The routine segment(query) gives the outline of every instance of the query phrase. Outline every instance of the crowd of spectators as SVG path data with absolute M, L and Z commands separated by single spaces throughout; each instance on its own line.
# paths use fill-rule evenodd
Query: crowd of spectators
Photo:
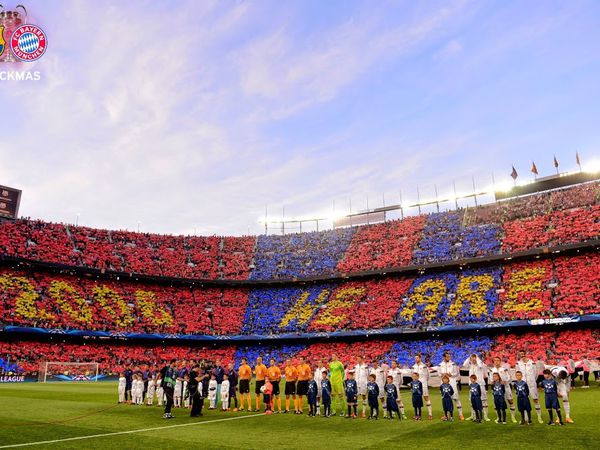
M 554 261 L 555 273 L 556 280 L 562 280 L 558 285 L 556 289 L 556 295 L 553 300 L 555 308 L 565 313 L 583 315 L 581 314 L 595 313 L 599 313 L 600 297 L 600 254 L 595 253 L 568 258 L 559 258 Z
M 144 346 L 127 343 L 119 344 L 105 344 L 93 343 L 79 344 L 64 342 L 49 343 L 45 342 L 17 341 L 7 342 L 0 341 L 0 356 L 17 364 L 26 372 L 31 374 L 38 371 L 42 362 L 74 362 L 78 363 L 91 362 L 99 363 L 101 373 L 117 374 L 130 365 L 135 366 L 140 366 L 144 364 L 161 366 L 172 359 L 189 360 L 222 360 L 223 364 L 233 363 L 236 348 L 231 346 L 219 347 L 161 346 Z
M 388 352 L 384 355 L 383 360 L 389 364 L 392 361 L 397 361 L 400 365 L 411 366 L 414 364 L 414 357 L 417 353 L 421 354 L 424 361 L 432 365 L 436 365 L 441 362 L 444 352 L 448 351 L 452 354 L 452 359 L 459 364 L 466 360 L 471 354 L 483 355 L 487 353 L 491 350 L 494 340 L 487 337 L 467 337 L 463 338 L 439 339 L 430 339 L 414 341 L 400 341 L 393 344 Z
M 504 223 L 504 237 L 502 243 L 502 251 L 507 253 L 526 250 L 537 247 L 564 245 L 600 238 L 600 205 L 594 205 L 570 210 L 555 211 L 544 215 L 536 216 L 525 219 L 519 219 Z
M 524 349 L 530 358 L 543 360 L 553 364 L 558 364 L 568 359 L 580 360 L 584 358 L 591 359 L 600 357 L 600 333 L 596 330 L 578 330 L 576 331 L 548 332 L 531 332 L 519 335 L 506 334 L 497 337 L 492 352 L 500 355 L 511 364 L 516 363 L 517 350 Z
M 273 357 L 281 367 L 289 357 L 296 363 L 302 356 L 314 366 L 320 361 L 326 364 L 334 353 L 346 365 L 355 364 L 357 356 L 362 356 L 369 362 L 391 363 L 396 360 L 402 367 L 411 366 L 417 353 L 421 354 L 424 361 L 432 366 L 439 364 L 445 351 L 449 351 L 454 361 L 461 365 L 472 353 L 479 354 L 486 363 L 491 364 L 493 356 L 500 356 L 503 361 L 515 365 L 518 350 L 524 350 L 528 356 L 535 360 L 540 359 L 550 364 L 558 364 L 570 359 L 576 360 L 597 358 L 600 354 L 600 333 L 596 330 L 586 330 L 551 332 L 530 332 L 522 334 L 504 334 L 493 337 L 472 337 L 397 341 L 391 340 L 370 340 L 359 342 L 324 342 L 305 345 L 287 345 L 205 347 L 175 346 L 143 346 L 124 342 L 119 344 L 94 343 L 78 344 L 60 342 L 54 343 L 24 341 L 0 342 L 0 361 L 15 372 L 24 372 L 32 376 L 38 371 L 42 362 L 73 362 L 77 363 L 98 362 L 101 374 L 117 374 L 129 366 L 161 366 L 171 359 L 221 361 L 223 365 L 233 363 L 237 369 L 244 356 L 253 366 L 258 356 L 262 358 L 266 366 Z
M 64 274 L 60 275 L 29 269 L 0 269 L 0 321 L 7 325 L 99 331 L 199 335 L 270 335 L 383 329 L 388 328 L 425 329 L 430 327 L 459 326 L 464 324 L 547 318 L 600 313 L 600 256 L 597 252 L 573 256 L 554 256 L 550 258 L 508 263 L 504 265 L 454 270 L 414 276 L 391 275 L 383 278 L 303 285 L 295 284 L 278 287 L 223 287 L 175 286 L 137 281 L 100 279 Z
M 177 236 L 105 230 L 33 220 L 0 221 L 0 255 L 5 255 L 68 265 L 139 274 L 168 277 L 207 279 L 259 280 L 304 278 L 360 271 L 381 270 L 413 264 L 419 265 L 572 243 L 598 238 L 600 234 L 600 183 L 596 182 L 527 196 L 479 207 L 406 218 L 379 224 L 343 229 L 285 235 L 262 235 L 257 237 Z
M 42 272 L 19 270 L 0 269 L 0 320 L 3 324 L 52 328 L 148 333 L 208 334 L 225 335 L 239 334 L 248 296 L 247 288 L 203 288 L 177 287 L 131 281 L 97 280 L 70 275 L 52 275 Z
M 600 182 L 597 181 L 555 190 L 538 193 L 488 204 L 468 209 L 465 214 L 465 223 L 469 225 L 493 223 L 500 224 L 509 221 L 547 214 L 557 210 L 567 210 L 595 205 L 600 203 Z
M 285 235 L 264 235 L 258 236 L 254 261 L 254 267 L 250 275 L 250 279 L 278 279 L 307 278 L 318 276 L 330 275 L 334 273 L 337 264 L 344 254 L 352 238 L 354 230 L 349 228 L 319 232 L 300 233 Z
M 343 364 L 350 364 L 355 362 L 357 356 L 363 356 L 366 361 L 380 361 L 393 345 L 394 341 L 390 340 L 368 340 L 370 341 L 350 342 L 332 342 L 318 343 L 310 345 L 296 355 L 299 357 L 304 357 L 306 360 L 316 362 L 321 361 L 326 364 L 334 353 Z
M 413 250 L 419 239 L 426 220 L 425 216 L 408 217 L 403 220 L 396 220 L 374 225 L 358 227 L 345 254 L 337 266 L 337 271 L 343 273 L 385 269 L 389 267 L 400 267 L 410 265 L 412 258 Z
M 123 231 L 113 231 L 23 219 L 12 222 L 6 221 L 0 223 L 0 254 L 53 263 L 130 273 L 168 277 L 206 279 L 248 279 L 254 253 L 255 237 L 209 237 L 164 235 Z

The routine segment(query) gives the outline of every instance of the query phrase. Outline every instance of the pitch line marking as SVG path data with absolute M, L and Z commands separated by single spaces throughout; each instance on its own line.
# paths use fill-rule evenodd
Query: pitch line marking
M 0 449 L 22 447 L 73 441 L 91 439 L 101 437 L 113 436 L 147 432 L 159 430 L 176 428 L 189 426 L 193 426 L 220 422 L 238 420 L 263 416 L 262 412 L 261 414 L 240 416 L 198 422 L 194 422 L 182 424 L 169 425 L 142 429 L 130 430 L 81 436 L 51 440 L 30 442 L 0 446 Z

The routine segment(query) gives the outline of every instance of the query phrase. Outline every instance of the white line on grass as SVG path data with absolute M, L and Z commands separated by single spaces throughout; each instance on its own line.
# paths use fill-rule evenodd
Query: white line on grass
M 226 418 L 204 421 L 162 426 L 158 427 L 140 429 L 114 432 L 91 435 L 78 436 L 74 437 L 59 439 L 23 443 L 0 446 L 0 449 L 22 447 L 39 445 L 81 440 L 90 439 L 101 437 L 113 436 L 130 434 L 146 432 L 167 429 L 199 425 L 244 419 L 263 416 L 263 414 L 256 415 L 249 415 Z

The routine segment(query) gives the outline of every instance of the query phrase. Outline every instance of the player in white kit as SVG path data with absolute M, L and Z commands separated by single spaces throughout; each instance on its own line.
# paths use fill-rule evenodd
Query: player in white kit
M 218 386 L 216 378 L 214 374 L 212 375 L 211 376 L 211 380 L 209 381 L 208 392 L 209 405 L 209 409 L 215 409 L 216 407 L 217 390 Z
M 525 351 L 521 350 L 518 354 L 518 360 L 516 365 L 516 369 L 522 372 L 524 378 L 528 386 L 531 398 L 533 399 L 536 411 L 538 417 L 538 421 L 540 424 L 544 423 L 542 417 L 539 399 L 537 380 L 539 372 L 537 364 L 529 358 L 526 357 Z
M 159 406 L 163 406 L 164 396 L 164 392 L 162 384 L 162 376 L 160 372 L 157 373 L 156 383 L 156 387 L 157 405 Z
M 148 381 L 148 386 L 146 398 L 146 402 L 147 406 L 151 406 L 153 405 L 154 397 L 156 389 L 156 379 L 154 374 Z
M 549 369 L 557 384 L 557 390 L 558 394 L 562 399 L 566 417 L 564 422 L 570 423 L 574 423 L 570 416 L 570 409 L 569 394 L 571 387 L 571 378 L 566 367 L 562 366 L 548 366 L 547 368 Z
M 463 416 L 462 405 L 458 393 L 458 388 L 457 383 L 460 376 L 460 372 L 458 366 L 451 359 L 451 354 L 447 351 L 443 355 L 443 359 L 439 366 L 440 375 L 442 378 L 445 374 L 449 379 L 449 383 L 452 387 L 454 391 L 452 398 L 456 405 L 460 421 L 464 420 L 464 414 Z
M 225 411 L 229 409 L 229 394 L 230 382 L 229 382 L 227 374 L 225 374 L 224 377 L 223 381 L 221 384 L 220 395 L 222 407 L 222 410 Z
M 124 403 L 125 401 L 125 397 L 126 379 L 123 373 L 121 373 L 119 377 L 118 388 L 118 403 Z
M 190 398 L 188 390 L 188 386 L 189 378 L 186 374 L 183 383 L 183 405 L 186 409 L 190 407 Z
M 492 379 L 494 373 L 498 373 L 501 382 L 505 387 L 505 398 L 509 405 L 510 409 L 511 419 L 513 423 L 517 422 L 515 415 L 515 407 L 512 393 L 511 382 L 511 377 L 509 369 L 502 365 L 501 358 L 497 356 L 493 358 L 493 366 L 489 370 L 489 379 Z M 495 421 L 498 423 L 498 420 Z
M 321 383 L 323 370 L 324 371 L 328 370 L 324 365 L 322 360 L 319 360 L 316 365 L 317 367 L 314 372 L 314 380 L 317 384 L 317 396 L 316 411 L 316 415 L 319 416 L 320 414 L 320 406 L 322 391 Z
M 369 369 L 368 365 L 364 362 L 364 358 L 360 355 L 357 359 L 357 363 L 355 366 L 354 371 L 358 389 L 358 395 L 362 397 L 362 417 L 365 418 L 366 417 L 367 395 L 367 387 L 368 381 Z
M 484 362 L 475 354 L 473 354 L 464 362 L 463 366 L 469 370 L 469 377 L 474 374 L 482 384 L 480 386 L 482 387 L 481 392 L 481 398 L 483 410 L 483 417 L 485 421 L 490 421 L 488 414 L 487 390 L 485 388 L 484 380 L 488 373 L 488 369 Z M 474 413 L 472 409 L 470 420 L 475 420 Z
M 418 373 L 419 377 L 419 381 L 422 383 L 423 393 L 423 398 L 428 411 L 428 419 L 431 420 L 433 419 L 431 402 L 429 396 L 428 386 L 429 380 L 429 369 L 427 365 L 423 362 L 421 354 L 417 354 L 415 357 L 415 363 L 412 367 L 412 371 Z
M 174 405 L 172 405 L 176 408 L 181 408 L 182 404 L 182 393 L 183 379 L 179 377 L 177 377 L 175 383 L 174 393 L 173 395 Z
M 141 376 L 135 375 L 134 376 L 132 383 L 132 393 L 133 403 L 137 405 L 138 405 L 142 404 L 143 396 L 143 381 L 141 380 Z
M 400 413 L 403 419 L 406 420 L 405 410 L 401 396 L 401 392 L 400 389 L 403 381 L 402 376 L 402 369 L 398 365 L 397 361 L 392 361 L 391 366 L 388 370 L 387 375 L 392 376 L 394 385 L 397 386 L 398 392 L 398 396 L 397 403 L 399 407 Z

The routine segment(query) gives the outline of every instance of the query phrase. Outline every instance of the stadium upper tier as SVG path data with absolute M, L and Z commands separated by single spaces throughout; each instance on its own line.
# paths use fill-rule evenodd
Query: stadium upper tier
M 600 238 L 600 181 L 473 208 L 411 217 L 375 225 L 281 236 L 233 237 L 219 237 L 177 236 L 96 229 L 31 220 L 7 221 L 0 223 L 0 255 L 88 268 L 145 275 L 210 280 L 256 280 L 301 279 L 442 262 L 521 251 L 536 248 L 580 242 Z

